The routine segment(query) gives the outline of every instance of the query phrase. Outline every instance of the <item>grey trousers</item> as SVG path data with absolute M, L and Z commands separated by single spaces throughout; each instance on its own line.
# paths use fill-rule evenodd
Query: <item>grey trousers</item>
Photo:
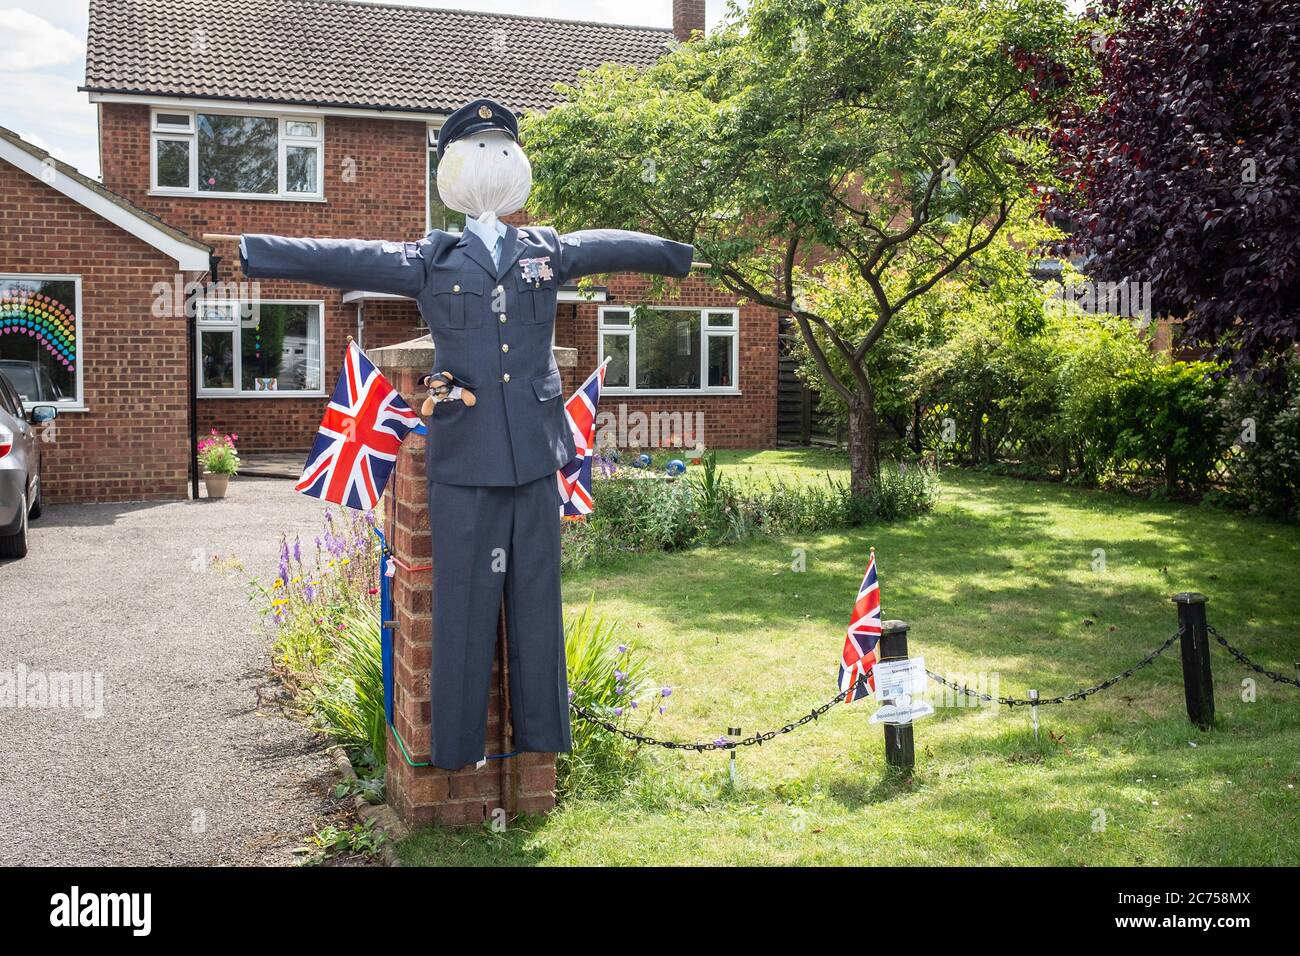
M 453 770 L 485 757 L 485 730 L 501 600 L 505 595 L 511 718 L 515 751 L 564 752 L 571 744 L 561 603 L 559 492 L 554 474 L 520 486 L 465 486 L 430 483 L 428 487 L 433 559 L 431 702 L 431 764 Z

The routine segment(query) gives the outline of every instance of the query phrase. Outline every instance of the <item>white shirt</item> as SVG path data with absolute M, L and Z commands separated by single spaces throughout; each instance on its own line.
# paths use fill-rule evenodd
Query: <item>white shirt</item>
M 501 240 L 505 237 L 507 230 L 505 224 L 498 220 L 494 231 L 474 218 L 467 216 L 465 223 L 466 231 L 470 232 L 480 240 L 491 254 L 494 264 L 499 267 L 500 252 L 502 244 Z

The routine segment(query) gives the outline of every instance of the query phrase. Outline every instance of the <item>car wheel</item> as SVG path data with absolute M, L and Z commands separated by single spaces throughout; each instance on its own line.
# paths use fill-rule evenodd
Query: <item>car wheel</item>
M 41 517 L 43 510 L 43 483 L 38 481 L 36 498 L 29 512 L 29 519 L 37 519 Z
M 28 512 L 26 494 L 22 499 L 20 511 L 22 518 L 19 530 L 12 535 L 0 536 L 0 558 L 21 558 L 26 556 L 28 552 Z

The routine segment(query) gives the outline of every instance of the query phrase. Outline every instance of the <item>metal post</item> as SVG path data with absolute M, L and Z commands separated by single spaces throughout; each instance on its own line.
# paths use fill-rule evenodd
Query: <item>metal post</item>
M 1207 597 L 1196 592 L 1185 592 L 1172 596 L 1177 609 L 1187 713 L 1191 722 L 1204 731 L 1213 727 L 1214 713 L 1213 690 L 1206 613 Z
M 886 723 L 884 729 L 886 763 L 890 768 L 910 772 L 914 766 L 914 747 L 913 728 L 911 724 L 894 725 Z M 904 621 L 883 621 L 879 648 L 881 661 L 908 658 L 908 635 L 909 627 Z
M 1039 691 L 1032 688 L 1029 692 L 1029 699 L 1034 702 L 1031 705 L 1031 716 L 1034 735 L 1036 742 L 1039 738 L 1039 722 L 1038 707 Z

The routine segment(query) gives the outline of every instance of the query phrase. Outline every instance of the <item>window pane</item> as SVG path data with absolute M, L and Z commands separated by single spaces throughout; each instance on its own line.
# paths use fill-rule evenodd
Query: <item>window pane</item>
M 172 114 L 160 113 L 156 115 L 156 124 L 160 127 L 172 127 L 170 128 L 190 130 L 190 117 L 186 114 Z
M 730 387 L 732 383 L 732 352 L 735 339 L 730 335 L 713 335 L 708 337 L 708 386 L 713 387 Z
M 291 145 L 286 147 L 286 190 L 291 193 L 317 193 L 317 147 Z
M 314 122 L 295 120 L 287 120 L 285 124 L 286 136 L 297 138 L 317 138 L 317 124 Z
M 275 194 L 278 190 L 278 121 L 272 118 L 198 114 L 199 166 L 199 191 L 208 191 L 259 194 Z
M 610 364 L 606 370 L 605 385 L 612 387 L 629 387 L 629 345 L 630 337 L 626 334 L 605 334 L 603 338 L 603 344 L 604 356 L 610 359 Z
M 638 388 L 667 389 L 700 387 L 700 312 L 643 310 L 638 313 L 635 325 L 637 340 L 636 355 L 636 380 Z
M 234 387 L 233 366 L 233 332 L 211 331 L 204 330 L 200 333 L 201 339 L 200 345 L 202 370 L 202 388 L 227 389 Z
M 448 209 L 442 202 L 438 192 L 437 183 L 437 166 L 438 162 L 436 150 L 430 149 L 428 153 L 429 180 L 428 187 L 429 221 L 430 229 L 440 229 L 446 231 L 458 231 L 463 229 L 464 215 Z
M 0 368 L 24 401 L 59 402 L 76 402 L 77 323 L 76 308 L 76 283 L 71 280 L 48 280 L 36 277 L 29 279 L 0 279 Z
M 241 332 L 241 386 L 243 391 L 275 391 L 318 390 L 321 386 L 321 355 L 319 313 L 318 307 L 313 305 L 263 303 L 259 306 L 255 317 L 244 323 Z
M 734 314 L 729 312 L 711 312 L 707 314 L 707 323 L 709 327 L 734 327 Z
M 625 327 L 631 325 L 631 315 L 630 311 L 611 311 L 607 310 L 601 313 L 601 322 L 607 326 Z
M 189 141 L 173 140 L 158 140 L 156 144 L 157 152 L 157 185 L 166 188 L 190 188 L 190 145 Z

